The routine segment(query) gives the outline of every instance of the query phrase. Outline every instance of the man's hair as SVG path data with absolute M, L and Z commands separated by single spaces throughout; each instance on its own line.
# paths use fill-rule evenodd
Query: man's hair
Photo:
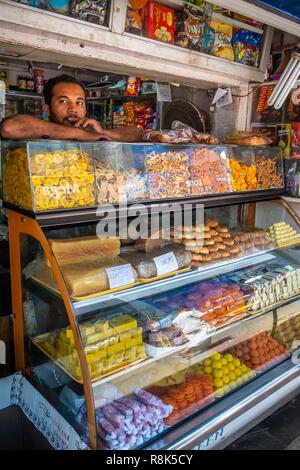
M 45 104 L 49 105 L 50 106 L 51 105 L 51 101 L 53 94 L 53 90 L 56 85 L 60 83 L 67 83 L 76 84 L 80 86 L 84 92 L 84 93 L 86 97 L 86 93 L 84 85 L 82 82 L 71 76 L 66 74 L 62 74 L 49 80 L 48 81 L 44 87 L 44 94 Z

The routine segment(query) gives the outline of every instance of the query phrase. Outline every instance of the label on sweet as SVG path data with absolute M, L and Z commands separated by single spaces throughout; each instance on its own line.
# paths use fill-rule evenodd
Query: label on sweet
M 165 254 L 154 258 L 153 259 L 157 269 L 157 275 L 163 275 L 178 270 L 179 268 L 177 260 L 174 254 L 174 252 L 169 252 Z
M 110 289 L 121 287 L 126 285 L 133 284 L 135 281 L 133 270 L 131 265 L 129 264 L 125 264 L 123 265 L 116 266 L 114 267 L 106 268 L 106 272 L 107 274 L 110 287 Z

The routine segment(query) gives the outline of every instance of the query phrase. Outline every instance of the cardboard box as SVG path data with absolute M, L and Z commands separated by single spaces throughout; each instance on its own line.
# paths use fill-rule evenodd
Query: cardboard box
M 267 85 L 254 89 L 252 97 L 252 115 L 251 122 L 256 123 L 281 123 L 284 121 L 284 117 L 285 105 L 284 105 L 278 110 L 268 106 L 268 101 L 271 95 L 275 85 Z
M 147 7 L 145 20 L 146 22 L 146 28 L 145 26 L 146 33 L 149 38 L 158 40 L 164 42 L 174 44 L 174 33 L 175 13 L 173 9 L 164 6 L 152 1 L 150 1 Z

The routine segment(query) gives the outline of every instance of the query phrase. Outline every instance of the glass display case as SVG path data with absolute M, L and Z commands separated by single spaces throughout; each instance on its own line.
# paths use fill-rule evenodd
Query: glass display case
M 204 207 L 204 226 L 174 226 L 169 239 L 134 240 L 115 237 L 101 238 L 96 237 L 98 219 L 85 221 L 81 214 L 81 223 L 54 225 L 51 218 L 36 220 L 9 210 L 11 259 L 14 296 L 16 360 L 17 366 L 65 418 L 91 448 L 106 449 L 190 449 L 198 446 L 219 428 L 235 419 L 244 427 L 243 413 L 255 407 L 267 395 L 270 404 L 274 393 L 281 393 L 280 404 L 299 391 L 300 374 L 294 354 L 299 344 L 300 288 L 300 224 L 289 206 L 274 193 L 269 199 L 244 201 L 242 197 L 224 205 L 222 199 Z M 183 250 L 188 261 L 185 270 L 174 270 L 174 258 L 180 262 L 182 254 L 175 249 Z M 162 264 L 169 263 L 169 271 L 160 276 L 161 266 L 157 260 L 162 257 Z M 203 235 L 194 247 L 194 233 L 198 227 Z M 180 229 L 184 234 L 175 244 L 174 235 Z M 146 271 L 150 276 L 147 282 L 143 278 Z M 264 413 L 272 407 L 265 404 Z
M 25 142 L 2 142 L 3 199 L 12 205 L 34 212 L 43 212 L 108 204 L 119 204 L 188 198 L 225 194 L 234 192 L 265 191 L 272 189 L 284 189 L 282 151 L 276 147 L 244 147 L 225 145 L 214 146 L 208 145 L 131 144 L 107 142 L 86 143 L 38 140 Z M 14 185 L 17 177 L 19 182 L 17 191 Z

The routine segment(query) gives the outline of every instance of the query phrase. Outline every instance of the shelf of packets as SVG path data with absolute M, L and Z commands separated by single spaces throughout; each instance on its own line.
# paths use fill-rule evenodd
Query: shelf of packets
M 115 204 L 188 197 L 241 191 L 264 190 L 283 187 L 282 157 L 280 148 L 270 147 L 243 147 L 224 145 L 127 144 L 110 142 L 82 143 L 67 141 L 34 141 L 22 142 L 8 141 L 2 143 L 3 200 L 27 210 L 38 212 L 89 206 L 108 203 Z

